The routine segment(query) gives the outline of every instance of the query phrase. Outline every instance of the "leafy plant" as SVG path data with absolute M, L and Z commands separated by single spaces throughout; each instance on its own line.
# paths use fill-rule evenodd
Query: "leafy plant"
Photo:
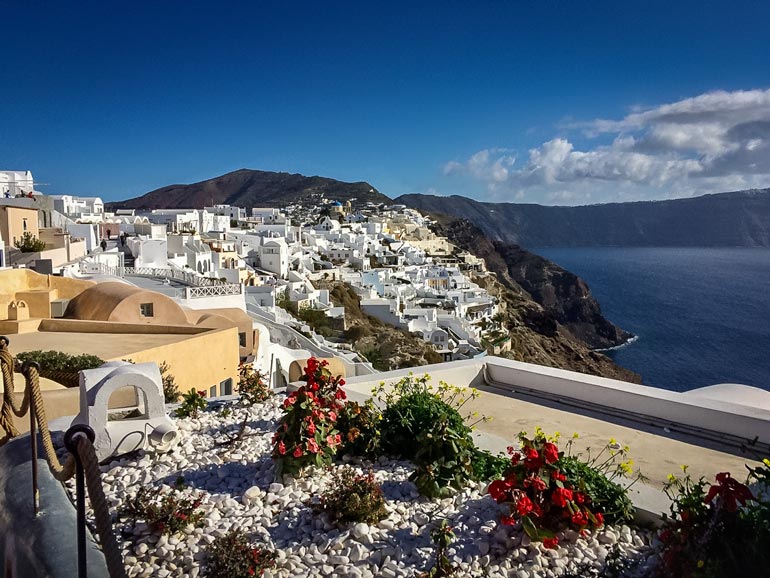
M 441 578 L 451 576 L 458 572 L 459 568 L 452 564 L 446 554 L 447 549 L 456 537 L 452 528 L 448 523 L 446 519 L 443 519 L 438 527 L 434 528 L 431 532 L 431 538 L 436 547 L 436 559 L 432 568 L 426 572 L 419 575 L 422 578 Z
M 474 479 L 484 481 L 501 478 L 510 465 L 510 459 L 502 453 L 496 456 L 485 450 L 474 448 L 471 459 L 472 460 L 473 474 Z
M 304 469 L 310 466 L 329 466 L 342 441 L 341 437 L 336 427 L 337 416 L 342 407 L 342 403 L 346 396 L 341 387 L 345 382 L 340 376 L 334 377 L 327 368 L 328 362 L 309 358 L 303 378 L 307 383 L 286 398 L 283 404 L 283 414 L 278 423 L 278 428 L 273 437 L 273 458 L 276 464 L 276 477 L 284 474 L 301 475 Z
M 170 367 L 167 362 L 163 361 L 158 366 L 159 370 L 161 374 L 164 398 L 165 403 L 176 403 L 182 395 L 176 383 L 173 375 L 169 373 Z
M 363 405 L 356 402 L 348 402 L 342 406 L 338 414 L 337 427 L 341 436 L 342 442 L 339 453 L 368 457 L 378 456 L 380 452 L 381 436 L 380 427 L 382 416 L 372 400 L 368 399 Z
M 385 507 L 385 499 L 380 486 L 375 482 L 373 472 L 369 471 L 366 475 L 359 474 L 350 467 L 342 467 L 335 471 L 328 490 L 321 496 L 319 509 L 327 513 L 332 521 L 342 524 L 353 522 L 364 522 L 370 524 L 374 524 L 387 517 L 388 513 Z
M 555 533 L 569 528 L 580 532 L 589 527 L 598 528 L 604 524 L 603 514 L 592 506 L 590 496 L 572 486 L 557 464 L 564 453 L 559 451 L 555 437 L 549 438 L 538 428 L 535 435 L 530 439 L 524 431 L 517 435 L 521 445 L 521 452 L 508 447 L 511 463 L 502 480 L 493 481 L 489 487 L 489 494 L 496 502 L 508 505 L 509 514 L 501 516 L 501 524 L 513 525 L 520 521 L 524 530 L 532 540 L 541 540 L 546 548 L 556 548 L 559 541 Z
M 451 492 L 451 488 L 460 489 L 473 477 L 472 457 L 474 445 L 466 426 L 456 430 L 450 423 L 446 416 L 442 416 L 429 430 L 421 431 L 417 438 L 419 448 L 414 458 L 416 469 L 410 477 L 422 494 L 431 498 L 448 496 Z
M 255 370 L 251 364 L 242 363 L 239 367 L 239 379 L 238 388 L 242 403 L 249 406 L 266 401 L 272 394 L 263 374 Z
M 275 568 L 276 553 L 272 551 L 252 544 L 241 528 L 229 532 L 223 536 L 216 538 L 207 549 L 206 568 L 205 575 L 209 578 L 249 578 L 253 576 L 261 576 L 266 569 Z
M 625 486 L 617 482 L 627 478 L 633 471 L 633 460 L 628 457 L 629 447 L 618 444 L 615 439 L 611 439 L 597 454 L 593 454 L 590 447 L 585 452 L 572 455 L 572 446 L 579 436 L 576 432 L 568 442 L 566 454 L 561 457 L 557 465 L 563 471 L 572 487 L 584 492 L 591 498 L 593 505 L 602 511 L 607 522 L 613 523 L 633 520 L 634 512 L 633 504 L 628 496 L 628 489 L 638 481 L 647 479 L 638 470 L 635 475 Z
M 175 411 L 175 416 L 179 418 L 197 417 L 198 413 L 206 408 L 207 404 L 204 391 L 199 391 L 192 389 L 182 395 L 183 400 L 181 404 Z
M 428 375 L 417 378 L 410 374 L 393 385 L 389 390 L 382 384 L 373 391 L 380 404 L 385 405 L 380 433 L 384 452 L 413 460 L 417 467 L 411 478 L 423 494 L 430 497 L 443 496 L 460 487 L 475 476 L 472 461 L 476 449 L 471 436 L 471 432 L 476 423 L 487 418 L 480 418 L 468 426 L 460 412 L 467 402 L 476 398 L 478 394 L 476 389 L 467 390 L 451 386 L 442 381 L 434 390 Z
M 22 235 L 14 244 L 16 248 L 20 250 L 23 253 L 33 253 L 43 251 L 46 247 L 46 243 L 39 239 L 30 232 L 26 231 Z
M 660 576 L 707 577 L 766 575 L 770 562 L 770 553 L 767 547 L 770 542 L 770 460 L 765 459 L 762 466 L 750 468 L 745 485 L 734 478 L 727 471 L 716 475 L 715 483 L 709 484 L 702 477 L 695 481 L 687 472 L 687 466 L 682 466 L 685 475 L 681 479 L 671 475 L 664 490 L 672 501 L 670 513 L 659 536 L 662 543 L 662 563 L 658 569 Z M 755 493 L 747 485 L 754 482 Z
M 444 421 L 456 432 L 470 433 L 472 426 L 467 426 L 459 410 L 469 401 L 478 397 L 477 389 L 470 390 L 470 395 L 466 397 L 465 390 L 440 382 L 437 389 L 430 384 L 430 376 L 415 377 L 410 374 L 394 384 L 389 391 L 382 382 L 373 392 L 380 405 L 384 405 L 382 427 L 381 426 L 383 448 L 386 453 L 400 456 L 407 459 L 413 459 L 419 448 L 418 435 L 423 432 L 430 431 L 435 424 Z
M 144 520 L 153 532 L 167 534 L 175 534 L 181 532 L 190 524 L 196 527 L 203 527 L 204 513 L 199 507 L 202 501 L 200 497 L 195 497 L 184 494 L 184 483 L 177 481 L 176 486 L 166 491 L 146 486 L 141 487 L 133 498 L 127 499 L 121 510 L 121 514 L 137 519 Z
M 16 360 L 20 363 L 27 361 L 34 361 L 40 364 L 41 368 L 41 372 L 75 372 L 83 370 L 98 368 L 106 362 L 97 356 L 87 354 L 75 355 L 71 355 L 63 352 L 51 350 L 35 350 L 33 351 L 21 352 L 16 355 Z

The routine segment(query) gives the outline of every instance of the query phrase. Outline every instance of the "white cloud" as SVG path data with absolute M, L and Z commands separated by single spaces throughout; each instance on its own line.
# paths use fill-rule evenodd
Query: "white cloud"
M 530 150 L 525 161 L 516 167 L 516 158 L 508 149 L 485 149 L 474 154 L 464 162 L 452 161 L 446 164 L 444 171 L 446 175 L 465 175 L 486 183 L 490 198 L 501 199 L 524 194 L 526 200 L 576 203 L 591 199 L 595 202 L 636 198 L 660 198 L 770 185 L 770 90 L 717 91 L 654 107 L 638 108 L 621 120 L 599 119 L 563 127 L 568 130 L 580 129 L 589 140 L 599 136 L 613 136 L 611 144 L 597 144 L 580 150 L 566 137 L 554 138 Z

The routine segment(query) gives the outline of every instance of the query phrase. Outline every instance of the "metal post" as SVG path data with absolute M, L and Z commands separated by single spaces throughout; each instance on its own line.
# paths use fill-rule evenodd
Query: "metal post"
M 33 404 L 30 403 L 29 411 L 30 423 L 31 470 L 32 476 L 32 490 L 33 514 L 36 518 L 39 513 L 39 498 L 38 475 L 38 451 L 37 436 L 36 419 Z M 32 361 L 26 361 L 21 368 L 22 375 L 27 376 L 31 367 L 34 367 L 39 375 L 41 369 L 39 363 Z
M 86 526 L 85 487 L 85 478 L 83 465 L 77 447 L 77 437 L 84 435 L 92 442 L 95 440 L 95 433 L 90 427 L 84 424 L 78 424 L 69 428 L 65 434 L 64 441 L 65 446 L 74 457 L 76 462 L 76 499 L 77 521 L 78 578 L 87 578 Z
M 32 487 L 33 493 L 32 497 L 33 501 L 33 512 L 35 517 L 39 514 L 39 509 L 38 471 L 38 451 L 37 442 L 36 421 L 33 409 L 30 406 L 30 437 L 32 460 Z

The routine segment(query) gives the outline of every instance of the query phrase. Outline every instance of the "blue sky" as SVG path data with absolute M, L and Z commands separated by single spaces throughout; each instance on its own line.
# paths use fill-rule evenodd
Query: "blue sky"
M 323 175 L 343 180 L 367 180 L 390 197 L 411 192 L 462 194 L 484 200 L 571 204 L 668 197 L 770 185 L 770 34 L 770 2 L 599 2 L 555 1 L 329 2 L 287 3 L 163 1 L 159 2 L 0 2 L 2 27 L 0 99 L 0 170 L 32 170 L 44 193 L 99 195 L 109 200 L 133 197 L 166 184 L 195 182 L 242 167 Z

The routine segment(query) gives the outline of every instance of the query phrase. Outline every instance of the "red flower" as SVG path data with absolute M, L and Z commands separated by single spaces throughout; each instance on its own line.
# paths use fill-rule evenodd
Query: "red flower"
M 603 514 L 599 512 L 598 512 L 594 514 L 597 523 L 597 527 L 603 526 L 604 525 L 604 521 Z
M 279 455 L 285 455 L 287 450 L 283 441 L 279 441 L 277 448 Z
M 512 454 L 511 461 L 511 465 L 514 466 L 518 464 L 520 462 L 521 458 L 521 454 L 519 452 L 515 452 Z
M 489 486 L 488 491 L 491 497 L 498 503 L 505 500 L 508 495 L 509 486 L 505 481 L 501 480 L 494 480 Z
M 294 451 L 293 453 L 293 457 L 297 458 L 302 457 L 303 453 L 301 447 L 297 446 Z
M 197 392 L 199 396 L 204 397 L 206 396 L 206 392 L 202 390 L 198 390 Z
M 530 447 L 525 449 L 525 454 L 527 459 L 532 460 L 536 460 L 539 456 L 539 454 L 537 450 L 533 448 Z
M 580 492 L 574 492 L 574 498 L 576 503 L 579 504 L 584 504 L 587 500 L 587 496 L 584 494 Z
M 307 443 L 308 450 L 312 453 L 317 453 L 321 450 L 320 449 L 318 445 L 314 439 L 310 439 Z
M 330 411 L 328 414 L 329 419 L 333 422 L 334 422 L 337 420 L 337 416 L 335 412 L 334 411 Z
M 553 473 L 552 471 L 551 477 L 556 480 L 564 482 L 567 478 L 564 474 L 558 471 L 554 471 Z
M 531 487 L 537 491 L 544 491 L 547 487 L 545 483 L 541 478 L 535 476 L 533 477 L 529 477 L 525 479 L 523 484 L 525 488 Z
M 552 495 L 551 499 L 552 503 L 560 507 L 566 507 L 567 503 L 572 500 L 573 496 L 572 491 L 566 488 L 556 488 Z
M 308 423 L 307 430 L 308 434 L 310 435 L 314 435 L 316 430 L 316 428 L 315 424 L 311 421 Z
M 585 513 L 580 510 L 572 515 L 571 521 L 574 525 L 582 527 L 588 524 L 588 519 Z
M 505 515 L 501 516 L 501 523 L 504 525 L 508 526 L 512 526 L 516 524 L 516 519 L 510 516 L 506 516 Z
M 346 395 L 344 391 L 340 390 L 337 390 L 335 393 L 335 399 L 339 399 L 338 400 L 342 399 L 346 399 Z
M 329 435 L 326 437 L 326 441 L 329 446 L 333 447 L 339 443 L 339 435 L 335 436 Z
M 559 454 L 558 449 L 556 445 L 550 442 L 546 442 L 543 447 L 543 453 L 546 463 L 550 464 L 556 462 L 559 458 Z
M 558 545 L 559 541 L 558 538 L 554 537 L 552 538 L 544 538 L 542 542 L 543 542 L 543 546 L 548 549 L 556 549 Z
M 709 491 L 704 499 L 705 503 L 710 503 L 719 495 L 725 508 L 728 512 L 736 512 L 738 504 L 745 505 L 748 500 L 755 499 L 748 487 L 731 477 L 730 472 L 723 472 L 716 475 L 717 484 L 711 485 Z
M 517 513 L 521 516 L 524 516 L 530 513 L 533 509 L 533 504 L 527 495 L 522 495 L 518 500 L 516 504 Z
M 344 386 L 346 382 L 345 381 L 344 379 L 340 379 L 338 382 L 339 387 L 340 386 Z

